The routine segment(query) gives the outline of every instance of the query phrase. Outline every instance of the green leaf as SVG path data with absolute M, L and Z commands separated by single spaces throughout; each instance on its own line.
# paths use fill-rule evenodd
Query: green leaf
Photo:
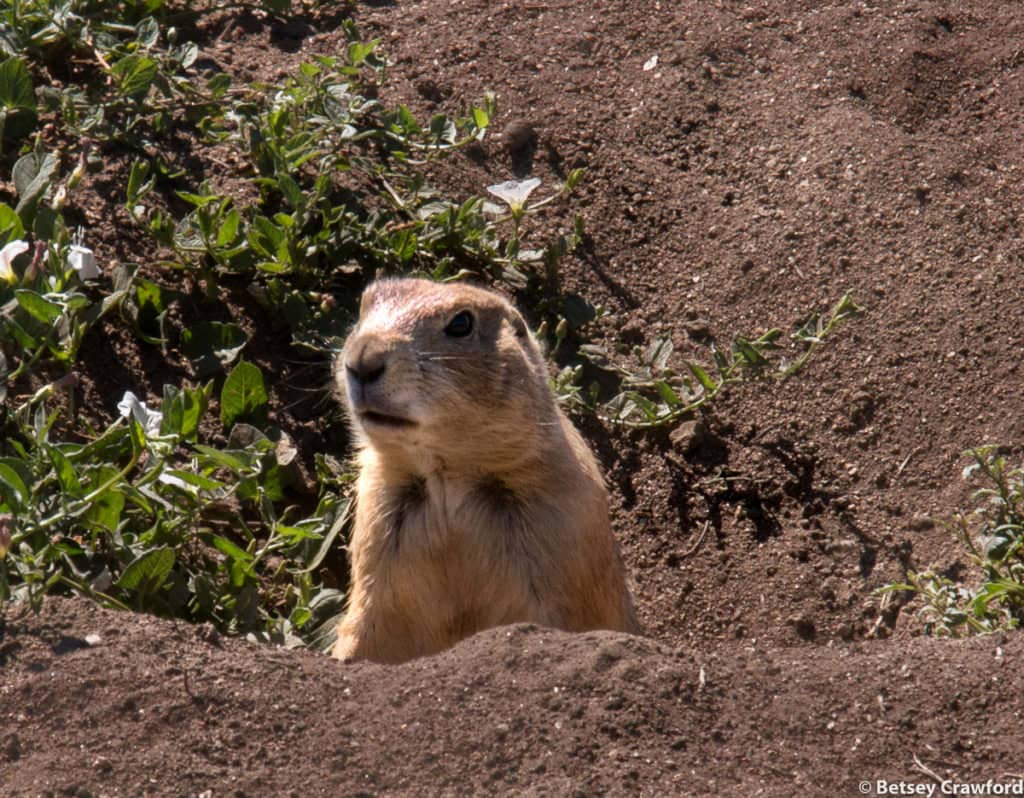
M 638 409 L 643 413 L 647 421 L 655 422 L 660 418 L 660 414 L 658 405 L 637 392 L 630 392 L 629 397 L 635 404 Z
M 668 405 L 672 407 L 677 407 L 683 405 L 683 402 L 673 389 L 666 383 L 662 381 L 655 381 L 654 386 L 662 400 Z
M 421 133 L 422 129 L 409 109 L 404 105 L 399 104 L 397 111 L 398 117 L 396 121 L 400 131 L 408 135 L 412 135 Z
M 338 536 L 352 518 L 352 505 L 349 501 L 338 511 L 330 528 L 324 537 L 318 550 L 312 559 L 302 573 L 310 573 L 318 568 L 333 546 Z
M 134 213 L 137 204 L 153 187 L 155 183 L 155 175 L 150 177 L 150 162 L 142 160 L 135 160 L 132 165 L 129 175 L 126 192 L 126 204 L 129 210 Z
M 571 171 L 566 179 L 565 186 L 566 190 L 571 191 L 575 189 L 582 180 L 586 172 L 586 168 L 576 168 Z
M 216 535 L 213 539 L 213 545 L 230 559 L 237 562 L 248 563 L 253 560 L 253 555 L 226 538 Z
M 864 312 L 864 308 L 856 304 L 851 295 L 849 292 L 842 297 L 832 311 L 833 320 L 842 320 Z
M 135 299 L 140 308 L 149 307 L 154 314 L 162 314 L 167 308 L 162 288 L 159 284 L 143 279 L 139 279 L 136 284 Z
M 35 128 L 38 118 L 36 99 L 30 73 L 24 61 L 17 57 L 10 57 L 0 63 L 0 116 L 3 120 L 2 134 L 5 139 L 17 140 L 30 134 Z
M 63 492 L 74 497 L 82 497 L 83 489 L 71 463 L 61 450 L 53 446 L 47 446 L 48 452 Z
M 432 117 L 430 124 L 430 132 L 432 137 L 437 140 L 449 144 L 455 144 L 457 136 L 457 130 L 453 121 L 444 115 L 439 114 Z
M 226 247 L 232 244 L 236 239 L 241 219 L 240 212 L 236 209 L 231 209 L 224 217 L 220 225 L 217 235 L 217 246 Z
M 281 173 L 278 177 L 277 184 L 278 188 L 293 209 L 301 210 L 306 204 L 305 197 L 299 185 L 291 176 L 286 173 Z M 291 226 L 293 222 L 290 217 L 284 216 L 283 220 L 279 215 L 274 218 Z
M 136 99 L 140 99 L 145 96 L 157 75 L 159 70 L 157 62 L 148 56 L 132 54 L 126 56 L 118 61 L 111 70 L 118 84 L 120 91 L 127 96 Z
M 139 279 L 135 285 L 133 301 L 125 303 L 130 317 L 134 318 L 139 333 L 148 343 L 159 344 L 163 343 L 165 339 L 165 331 L 164 326 L 169 303 L 161 286 L 148 280 Z
M 213 374 L 234 362 L 242 348 L 247 344 L 248 338 L 242 329 L 235 324 L 215 322 L 200 322 L 182 332 L 182 348 L 199 377 L 205 377 Z
M 12 57 L 0 62 L 0 103 L 9 108 L 35 108 L 36 100 L 30 73 L 26 64 L 21 58 Z
M 312 612 L 306 607 L 296 606 L 293 610 L 289 617 L 289 620 L 295 628 L 302 628 L 312 617 Z
M 347 53 L 350 61 L 353 65 L 361 65 L 374 50 L 380 40 L 375 40 L 367 43 L 353 42 L 349 44 Z
M 484 128 L 488 126 L 490 121 L 490 117 L 486 110 L 477 107 L 473 107 L 472 112 L 475 126 L 479 128 Z
M 135 28 L 137 41 L 144 48 L 151 48 L 157 41 L 159 34 L 159 25 L 155 19 L 151 16 L 147 16 L 138 23 Z
M 39 342 L 35 336 L 25 329 L 13 319 L 5 318 L 0 314 L 0 332 L 10 336 L 22 350 L 30 350 L 37 346 Z
M 223 197 L 216 194 L 198 194 L 182 191 L 175 191 L 176 195 L 181 199 L 198 208 L 204 208 L 212 204 L 223 201 Z
M 125 569 L 116 583 L 118 587 L 129 591 L 138 590 L 142 595 L 154 593 L 160 589 L 164 584 L 173 567 L 175 560 L 175 551 L 169 547 L 161 547 L 144 553 L 135 558 Z
M 257 215 L 253 220 L 249 229 L 248 238 L 250 244 L 256 252 L 268 258 L 273 258 L 285 237 L 284 232 L 269 219 L 261 215 Z
M 267 498 L 273 501 L 281 501 L 285 498 L 286 492 L 286 488 L 293 482 L 293 478 L 288 470 L 279 466 L 276 463 L 264 469 L 262 476 L 262 486 Z
M 652 369 L 658 371 L 664 371 L 674 348 L 670 338 L 665 337 L 654 340 L 648 347 L 644 354 L 644 361 L 651 366 Z
M 271 274 L 283 274 L 291 271 L 290 265 L 276 261 L 261 261 L 256 264 L 256 267 L 261 271 Z
M 186 69 L 193 65 L 198 57 L 199 53 L 198 45 L 194 42 L 186 42 L 174 51 L 174 55 L 179 62 L 181 68 Z
M 761 368 L 770 364 L 769 362 L 759 350 L 748 341 L 742 338 L 737 338 L 733 345 L 734 352 L 742 358 L 750 368 Z
M 26 228 L 31 227 L 38 202 L 49 186 L 58 167 L 57 158 L 51 153 L 39 154 L 34 152 L 21 157 L 15 164 L 12 173 L 19 201 L 15 209 Z
M 164 432 L 176 434 L 187 440 L 196 440 L 200 423 L 206 414 L 213 385 L 211 381 L 195 389 L 186 387 L 179 390 L 169 385 L 165 385 L 162 405 L 163 421 L 162 427 Z
M 40 322 L 47 325 L 51 324 L 63 315 L 61 306 L 46 299 L 35 292 L 27 289 L 16 290 L 15 295 L 18 303 L 27 313 Z
M 390 247 L 395 255 L 401 263 L 407 263 L 415 256 L 418 245 L 418 240 L 416 234 L 411 230 L 405 229 L 397 232 L 391 236 L 389 243 Z
M 238 588 L 242 587 L 246 583 L 246 578 L 251 572 L 247 564 L 237 560 L 232 560 L 228 568 L 231 583 L 233 587 Z
M 683 361 L 707 393 L 714 393 L 718 387 L 703 368 L 697 364 L 690 361 Z
M 143 451 L 146 447 L 147 439 L 145 430 L 135 417 L 132 416 L 128 418 L 128 426 L 132 448 L 133 456 Z
M 243 360 L 229 374 L 224 384 L 220 398 L 222 423 L 229 429 L 235 422 L 241 419 L 249 420 L 259 426 L 261 421 L 265 421 L 268 398 L 262 373 L 258 367 Z
M 232 452 L 220 450 L 197 443 L 194 448 L 202 455 L 204 460 L 219 467 L 226 468 L 236 474 L 252 468 L 253 458 L 244 452 Z
M 20 218 L 13 208 L 0 202 L 0 247 L 13 240 L 24 238 L 25 233 L 23 224 Z
M 224 72 L 213 75 L 208 81 L 206 87 L 212 98 L 216 100 L 224 96 L 231 85 L 231 76 Z
M 12 465 L 5 462 L 0 462 L 0 507 L 5 507 L 15 511 L 21 511 L 26 508 L 30 493 L 19 471 Z
M 109 488 L 94 500 L 85 516 L 86 521 L 104 528 L 110 532 L 116 532 L 120 520 L 121 514 L 125 504 L 125 497 L 122 492 L 114 488 Z M 116 469 L 104 465 L 96 474 L 92 482 L 96 486 L 101 485 L 114 477 L 117 473 Z

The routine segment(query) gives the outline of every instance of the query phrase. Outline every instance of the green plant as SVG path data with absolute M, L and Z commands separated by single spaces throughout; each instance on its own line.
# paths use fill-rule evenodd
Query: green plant
M 924 602 L 918 613 L 927 631 L 938 636 L 957 636 L 1006 630 L 1018 627 L 1024 619 L 1024 469 L 1010 465 L 997 446 L 985 446 L 965 452 L 973 461 L 964 471 L 963 478 L 981 482 L 981 486 L 973 495 L 977 505 L 971 512 L 955 514 L 948 525 L 970 560 L 980 568 L 980 587 L 961 584 L 931 570 L 908 573 L 906 582 L 888 585 L 879 592 L 909 591 L 921 597 Z
M 29 134 L 35 127 L 38 116 L 34 89 L 28 68 L 22 59 L 12 56 L 0 62 L 0 154 L 3 153 L 5 140 L 15 142 Z
M 584 390 L 581 385 L 585 372 L 584 362 L 563 368 L 554 383 L 556 392 L 567 406 L 594 413 L 608 422 L 634 428 L 646 429 L 666 426 L 690 415 L 718 397 L 728 386 L 753 379 L 787 380 L 803 367 L 816 347 L 842 322 L 863 311 L 848 294 L 842 297 L 826 317 L 814 312 L 790 337 L 802 348 L 792 363 L 781 353 L 783 332 L 774 328 L 755 338 L 737 337 L 726 352 L 712 347 L 713 364 L 710 368 L 689 360 L 683 361 L 687 373 L 678 374 L 669 365 L 674 349 L 671 338 L 658 338 L 644 349 L 637 348 L 634 354 L 640 365 L 628 368 L 614 361 L 604 349 L 591 345 L 582 345 L 580 353 L 586 361 L 616 378 L 622 390 L 602 403 L 596 383 Z
M 541 250 L 520 248 L 520 222 L 573 191 L 584 173 L 576 169 L 544 199 L 530 204 L 513 200 L 507 210 L 474 196 L 460 202 L 445 200 L 425 181 L 423 166 L 482 137 L 495 110 L 493 96 L 456 118 L 438 114 L 422 125 L 405 106 L 388 109 L 374 98 L 385 73 L 386 61 L 376 53 L 377 42 L 360 43 L 356 29 L 348 24 L 349 46 L 342 56 L 313 58 L 277 87 L 259 84 L 223 97 L 219 108 L 198 124 L 206 140 L 237 153 L 237 162 L 252 165 L 238 174 L 253 190 L 230 196 L 207 181 L 196 190 L 177 188 L 181 176 L 169 175 L 149 160 L 135 160 L 128 178 L 125 207 L 173 256 L 160 265 L 189 272 L 202 280 L 210 297 L 226 277 L 245 277 L 259 300 L 288 323 L 296 343 L 324 352 L 336 343 L 339 329 L 321 290 L 341 273 L 367 276 L 379 272 L 421 272 L 443 280 L 473 272 L 489 274 L 518 288 L 555 274 L 558 260 L 574 248 L 582 236 L 582 222 Z M 180 216 L 163 209 L 162 193 L 173 184 L 173 196 L 191 208 Z M 503 245 L 501 232 L 509 219 L 513 231 Z
M 52 362 L 70 370 L 87 331 L 101 318 L 119 307 L 130 286 L 135 271 L 123 266 L 113 274 L 113 290 L 97 303 L 89 285 L 100 274 L 92 253 L 68 230 L 62 213 L 69 194 L 79 183 L 89 146 L 84 144 L 78 166 L 62 179 L 56 155 L 37 148 L 18 159 L 11 171 L 18 201 L 14 207 L 0 202 L 0 242 L 6 255 L 1 257 L 3 274 L 0 278 L 0 396 L 6 392 L 7 386 L 33 370 L 40 362 Z M 36 242 L 31 246 L 24 239 L 33 236 Z M 25 265 L 16 269 L 18 260 Z
M 210 382 L 195 388 L 166 386 L 159 411 L 127 392 L 119 407 L 121 417 L 85 444 L 54 440 L 52 433 L 61 412 L 50 409 L 50 400 L 59 386 L 48 385 L 4 419 L 8 435 L 0 446 L 0 511 L 7 538 L 5 556 L 0 557 L 0 600 L 15 598 L 36 606 L 46 592 L 63 586 L 116 606 L 211 621 L 228 630 L 256 632 L 293 644 L 339 610 L 339 593 L 320 584 L 315 575 L 343 526 L 348 502 L 332 490 L 325 490 L 311 516 L 296 518 L 294 510 L 276 510 L 289 481 L 289 446 L 279 431 L 241 422 L 265 420 L 267 398 L 258 368 L 241 362 L 228 378 L 220 395 L 221 411 L 231 431 L 226 447 L 205 443 L 200 431 L 214 387 Z M 320 464 L 323 485 L 336 485 L 340 475 L 323 459 Z

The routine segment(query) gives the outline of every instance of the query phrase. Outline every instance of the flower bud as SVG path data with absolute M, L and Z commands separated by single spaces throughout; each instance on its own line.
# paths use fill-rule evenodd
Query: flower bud
M 12 540 L 12 532 L 13 520 L 11 515 L 7 514 L 0 514 L 0 561 L 4 558 L 9 550 Z

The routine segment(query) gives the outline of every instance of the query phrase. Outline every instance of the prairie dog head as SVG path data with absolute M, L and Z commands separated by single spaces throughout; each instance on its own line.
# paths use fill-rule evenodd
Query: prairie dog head
M 555 402 L 548 385 L 546 367 L 539 348 L 518 311 L 498 293 L 463 284 L 442 284 L 420 279 L 388 279 L 371 283 L 362 296 L 359 319 L 336 362 L 335 378 L 361 443 L 411 468 L 425 473 L 442 467 L 485 472 L 513 467 L 540 451 L 543 440 L 558 423 Z

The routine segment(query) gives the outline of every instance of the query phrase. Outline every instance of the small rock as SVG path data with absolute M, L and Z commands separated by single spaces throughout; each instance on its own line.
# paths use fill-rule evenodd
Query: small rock
M 685 322 L 683 326 L 689 336 L 696 341 L 705 341 L 711 337 L 710 326 L 706 320 L 698 318 L 694 320 Z
M 609 710 L 616 711 L 623 708 L 625 704 L 625 698 L 620 694 L 613 694 L 605 704 L 605 708 Z
M 670 434 L 670 440 L 674 447 L 684 453 L 690 453 L 698 449 L 705 442 L 707 435 L 707 427 L 701 419 L 695 419 L 681 422 Z
M 22 752 L 22 745 L 20 739 L 17 734 L 13 733 L 7 735 L 0 740 L 0 754 L 9 762 L 14 762 L 21 758 Z
M 107 757 L 100 756 L 92 762 L 92 766 L 95 771 L 102 773 L 108 773 L 113 770 L 113 766 L 111 762 Z
M 813 620 L 803 615 L 794 615 L 787 619 L 787 623 L 792 626 L 797 635 L 802 639 L 807 640 L 813 640 L 816 635 L 816 629 Z
M 98 633 L 92 633 L 85 636 L 84 641 L 88 646 L 93 647 L 99 646 L 102 642 L 102 638 Z
M 644 330 L 645 326 L 643 321 L 637 318 L 632 318 L 622 325 L 619 329 L 619 337 L 622 342 L 628 344 L 641 344 L 644 339 Z
M 852 504 L 850 498 L 844 495 L 840 495 L 832 499 L 830 503 L 833 509 L 840 512 L 851 509 Z
M 197 638 L 212 645 L 219 646 L 221 641 L 221 637 L 220 633 L 212 623 L 203 623 L 195 627 L 194 633 Z
M 529 121 L 522 119 L 512 119 L 505 127 L 502 133 L 502 140 L 505 148 L 511 155 L 518 155 L 536 146 L 538 135 L 536 130 Z

